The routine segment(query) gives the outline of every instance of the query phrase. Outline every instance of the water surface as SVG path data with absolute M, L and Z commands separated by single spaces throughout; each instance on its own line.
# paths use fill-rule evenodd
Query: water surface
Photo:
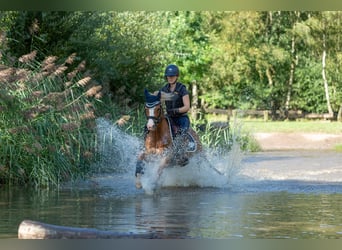
M 43 190 L 37 191 L 24 188 L 0 188 L 0 238 L 16 238 L 19 224 L 24 219 L 36 220 L 41 222 L 74 227 L 88 227 L 119 232 L 128 232 L 137 233 L 155 232 L 170 238 L 221 239 L 241 238 L 246 239 L 271 239 L 280 238 L 303 239 L 326 239 L 342 237 L 342 154 L 331 152 L 305 151 L 297 152 L 287 151 L 285 152 L 269 152 L 243 155 L 239 170 L 229 177 L 229 181 L 225 182 L 209 170 L 199 170 L 194 179 L 183 177 L 196 171 L 195 166 L 179 169 L 169 169 L 160 187 L 152 193 L 148 193 L 144 190 L 136 190 L 134 186 L 134 178 L 131 173 L 99 174 L 88 180 L 75 185 L 67 185 L 59 190 Z
M 136 158 L 141 148 L 143 138 L 136 138 L 124 133 L 107 120 L 100 118 L 97 122 L 98 132 L 98 151 L 101 156 L 100 160 L 93 166 L 94 174 L 86 180 L 70 184 L 65 184 L 57 190 L 35 190 L 24 187 L 9 187 L 0 186 L 0 238 L 16 238 L 19 224 L 26 219 L 64 226 L 94 228 L 125 233 L 130 232 L 136 234 L 152 232 L 168 238 L 225 239 L 275 239 L 279 238 L 304 239 L 342 238 L 342 154 L 326 151 L 282 151 L 247 154 L 240 152 L 238 144 L 234 144 L 230 152 L 219 150 L 206 150 L 203 158 L 192 158 L 188 166 L 181 168 L 170 168 L 165 170 L 157 183 L 156 174 L 158 163 L 151 163 L 145 171 L 142 190 L 135 190 L 134 175 Z M 219 170 L 223 175 L 218 174 L 213 168 Z

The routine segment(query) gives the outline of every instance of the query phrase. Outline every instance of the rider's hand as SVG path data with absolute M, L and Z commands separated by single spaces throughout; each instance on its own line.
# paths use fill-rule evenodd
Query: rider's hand
M 174 108 L 176 109 L 171 109 L 167 110 L 167 114 L 171 116 L 172 116 L 176 115 L 180 113 L 179 110 L 179 108 Z

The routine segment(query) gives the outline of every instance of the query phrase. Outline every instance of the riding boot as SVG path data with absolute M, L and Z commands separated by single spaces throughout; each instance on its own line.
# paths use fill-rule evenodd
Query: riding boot
M 178 164 L 182 167 L 188 164 L 189 162 L 189 160 L 187 156 L 186 157 L 187 142 L 188 144 L 186 137 L 187 139 L 185 132 L 181 133 L 179 133 L 176 138 L 176 152 L 177 164 Z

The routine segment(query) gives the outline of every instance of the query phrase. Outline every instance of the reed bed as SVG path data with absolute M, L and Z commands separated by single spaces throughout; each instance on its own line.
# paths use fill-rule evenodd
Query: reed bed
M 230 151 L 234 145 L 238 145 L 241 151 L 250 152 L 255 152 L 260 150 L 260 146 L 249 132 L 243 129 L 243 124 L 236 120 L 229 123 L 223 122 L 208 122 L 207 120 L 199 121 L 194 122 L 193 127 L 199 135 L 203 144 L 208 148 L 217 150 Z
M 63 181 L 77 178 L 87 173 L 90 163 L 96 158 L 95 105 L 102 95 L 102 86 L 92 79 L 91 75 L 85 68 L 85 62 L 75 63 L 75 54 L 70 55 L 66 60 L 62 61 L 52 55 L 40 62 L 35 58 L 37 53 L 33 52 L 18 59 L 14 66 L 0 65 L 0 184 L 26 184 L 41 187 L 57 186 Z

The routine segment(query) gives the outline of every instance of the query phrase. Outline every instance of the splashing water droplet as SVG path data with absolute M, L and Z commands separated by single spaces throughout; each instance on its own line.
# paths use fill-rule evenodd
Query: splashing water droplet
M 135 169 L 135 165 L 136 159 L 141 147 L 142 143 L 142 139 L 132 136 L 126 133 L 120 129 L 117 125 L 112 123 L 108 120 L 104 118 L 100 118 L 96 120 L 97 126 L 97 147 L 98 153 L 100 157 L 99 161 L 94 165 L 95 172 L 100 173 L 134 173 Z
M 159 179 L 158 175 L 159 159 L 145 164 L 145 170 L 141 180 L 144 191 L 148 194 L 153 194 L 155 189 L 159 187 L 208 187 L 223 188 L 230 187 L 234 182 L 234 178 L 242 170 L 242 164 L 243 154 L 238 143 L 234 142 L 230 150 L 207 149 L 191 158 L 188 165 L 181 167 L 177 166 L 165 168 Z M 97 123 L 98 137 L 97 146 L 100 157 L 99 161 L 94 166 L 96 174 L 123 174 L 128 176 L 132 176 L 132 186 L 134 186 L 134 177 L 136 160 L 139 153 L 143 146 L 143 142 L 142 138 L 138 138 L 130 135 L 124 132 L 114 124 L 103 118 L 98 118 Z

